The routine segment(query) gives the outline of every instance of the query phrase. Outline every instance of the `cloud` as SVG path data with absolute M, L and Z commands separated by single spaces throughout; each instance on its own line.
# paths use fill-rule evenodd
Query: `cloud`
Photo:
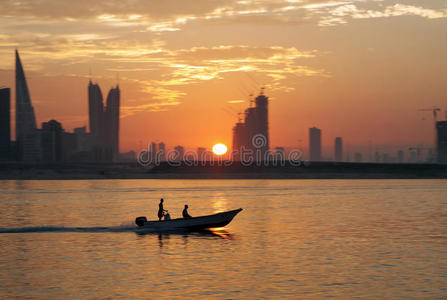
M 165 70 L 160 79 L 151 82 L 151 88 L 146 91 L 157 94 L 158 99 L 168 98 L 173 99 L 178 99 L 185 95 L 178 91 L 185 85 L 196 84 L 204 81 L 224 79 L 228 73 L 245 73 L 262 75 L 271 78 L 266 82 L 271 82 L 268 86 L 273 90 L 290 91 L 294 89 L 286 84 L 287 79 L 305 76 L 330 76 L 326 70 L 316 69 L 298 63 L 302 59 L 313 58 L 317 56 L 317 51 L 300 51 L 293 47 L 287 48 L 278 46 L 268 47 L 239 46 L 194 47 L 189 49 L 181 49 L 174 51 L 166 51 L 162 53 L 159 60 L 163 65 L 159 67 Z
M 305 61 L 313 59 L 320 55 L 317 50 L 301 51 L 294 47 L 284 47 L 280 46 L 260 47 L 241 45 L 225 45 L 210 47 L 196 47 L 173 50 L 167 49 L 164 43 L 158 40 L 147 42 L 143 45 L 139 43 L 132 44 L 112 38 L 101 38 L 96 36 L 74 35 L 66 35 L 63 43 L 52 43 L 51 37 L 45 36 L 29 39 L 28 46 L 20 52 L 26 59 L 26 69 L 39 70 L 42 74 L 55 76 L 66 73 L 66 69 L 80 69 L 83 75 L 94 64 L 94 74 L 108 74 L 118 72 L 122 75 L 121 80 L 134 82 L 137 87 L 141 96 L 135 106 L 129 106 L 126 110 L 127 115 L 144 110 L 151 111 L 163 111 L 180 104 L 182 100 L 186 95 L 185 86 L 197 84 L 207 81 L 225 79 L 228 74 L 233 73 L 257 74 L 265 79 L 266 86 L 273 90 L 292 91 L 291 80 L 297 77 L 316 76 L 329 76 L 328 72 L 322 69 L 315 69 L 306 65 Z M 51 50 L 51 59 L 46 52 Z M 88 43 L 84 42 L 87 38 L 91 38 Z M 12 50 L 0 50 L 0 54 L 3 52 Z
M 322 18 L 319 23 L 320 26 L 332 26 L 340 24 L 344 24 L 348 22 L 348 18 L 357 19 L 362 19 L 383 18 L 403 16 L 417 16 L 428 19 L 447 18 L 447 9 L 435 9 L 425 8 L 421 6 L 417 6 L 401 4 L 396 4 L 387 6 L 382 10 L 362 9 L 353 4 L 343 4 L 328 11 L 329 15 Z
M 279 46 L 265 47 L 261 47 L 238 45 L 221 45 L 223 46 L 205 47 L 195 47 L 188 49 L 179 50 L 171 53 L 179 60 L 184 61 L 212 61 L 216 62 L 226 60 L 230 60 L 247 61 L 261 59 L 267 60 L 271 59 L 273 60 L 288 59 L 311 58 L 316 56 L 317 51 L 300 51 L 293 47 L 288 48 Z
M 248 1 L 226 0 L 199 0 L 189 1 L 186 5 L 183 0 L 98 0 L 94 1 L 80 0 L 67 2 L 59 0 L 1 0 L 0 5 L 0 22 L 8 24 L 17 22 L 16 29 L 24 25 L 34 23 L 38 27 L 48 25 L 47 29 L 51 26 L 50 32 L 63 28 L 67 29 L 70 27 L 109 33 L 134 32 L 149 32 L 160 35 L 182 30 L 186 25 L 196 22 L 219 25 L 233 24 L 249 24 L 262 26 L 283 25 L 296 25 L 313 23 L 322 26 L 327 26 L 347 23 L 349 19 L 361 19 L 407 15 L 418 16 L 431 19 L 446 17 L 446 7 L 430 8 L 428 2 L 418 6 L 406 4 L 404 0 L 397 4 L 389 0 L 347 0 L 343 1 L 325 0 L 254 0 Z
M 132 106 L 122 106 L 120 109 L 120 114 L 121 118 L 123 118 L 142 112 L 157 112 L 168 111 L 169 107 L 173 106 L 177 106 L 181 103 L 177 101 L 162 101 L 160 102 L 155 102 L 144 104 Z
M 189 1 L 186 5 L 183 0 L 165 0 L 161 1 L 157 0 L 88 0 L 64 1 L 58 0 L 23 0 L 19 1 L 15 0 L 1 0 L 0 5 L 1 16 L 32 16 L 44 19 L 63 19 L 67 20 L 74 19 L 93 19 L 101 15 L 114 15 L 118 16 L 135 15 L 143 15 L 154 20 L 158 20 L 186 15 L 204 14 L 213 10 L 229 1 L 215 0 L 199 0 Z
M 164 79 L 156 82 L 162 86 L 178 86 L 216 79 L 223 79 L 226 74 L 230 73 L 241 72 L 258 73 L 269 77 L 274 81 L 282 81 L 290 75 L 297 76 L 328 76 L 327 71 L 314 69 L 298 64 L 299 60 L 305 58 L 313 58 L 317 55 L 317 51 L 300 51 L 293 47 L 288 48 L 279 46 L 267 47 L 252 47 L 251 46 L 217 46 L 208 48 L 204 47 L 195 47 L 188 49 L 182 49 L 175 51 L 170 51 L 165 57 L 165 62 L 171 70 Z

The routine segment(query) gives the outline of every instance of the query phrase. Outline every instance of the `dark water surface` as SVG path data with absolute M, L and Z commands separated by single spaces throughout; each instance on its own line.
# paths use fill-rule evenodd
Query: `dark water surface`
M 379 299 L 402 298 L 439 299 L 447 297 L 447 180 L 88 180 L 68 181 L 0 181 L 0 298 L 59 298 L 132 298 L 261 299 L 368 298 Z M 189 212 L 194 216 L 239 208 L 244 209 L 229 225 L 213 232 L 168 234 L 136 234 L 132 223 L 135 217 L 143 215 L 155 220 L 160 196 L 165 198 L 165 206 L 174 218 L 180 216 L 184 204 L 189 204 Z

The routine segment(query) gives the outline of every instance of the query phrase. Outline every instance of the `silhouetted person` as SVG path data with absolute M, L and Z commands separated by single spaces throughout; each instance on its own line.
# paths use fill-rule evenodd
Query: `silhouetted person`
M 164 210 L 163 203 L 164 201 L 162 197 L 159 204 L 158 217 L 160 222 L 163 216 L 164 216 L 164 212 L 166 212 L 166 210 Z
M 188 205 L 185 205 L 183 212 L 182 211 L 183 218 L 191 218 L 191 217 L 188 212 Z

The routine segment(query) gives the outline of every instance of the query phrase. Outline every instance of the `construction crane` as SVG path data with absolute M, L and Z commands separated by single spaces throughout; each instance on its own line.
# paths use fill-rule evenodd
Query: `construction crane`
M 437 107 L 434 107 L 430 109 L 420 109 L 417 111 L 432 111 L 433 113 L 434 122 L 436 123 L 437 119 L 437 113 L 441 111 L 441 109 Z

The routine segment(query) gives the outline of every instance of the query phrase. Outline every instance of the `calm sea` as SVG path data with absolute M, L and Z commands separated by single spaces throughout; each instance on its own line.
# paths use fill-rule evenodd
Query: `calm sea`
M 71 298 L 212 299 L 318 299 L 322 298 L 425 299 L 447 298 L 447 180 L 86 180 L 68 181 L 0 181 L 0 299 L 23 298 L 61 299 Z M 132 224 L 135 217 L 144 215 L 155 220 L 160 196 L 165 199 L 165 206 L 174 218 L 180 215 L 184 204 L 188 204 L 190 214 L 195 216 L 239 208 L 244 209 L 228 226 L 208 233 L 152 234 L 136 234 Z

